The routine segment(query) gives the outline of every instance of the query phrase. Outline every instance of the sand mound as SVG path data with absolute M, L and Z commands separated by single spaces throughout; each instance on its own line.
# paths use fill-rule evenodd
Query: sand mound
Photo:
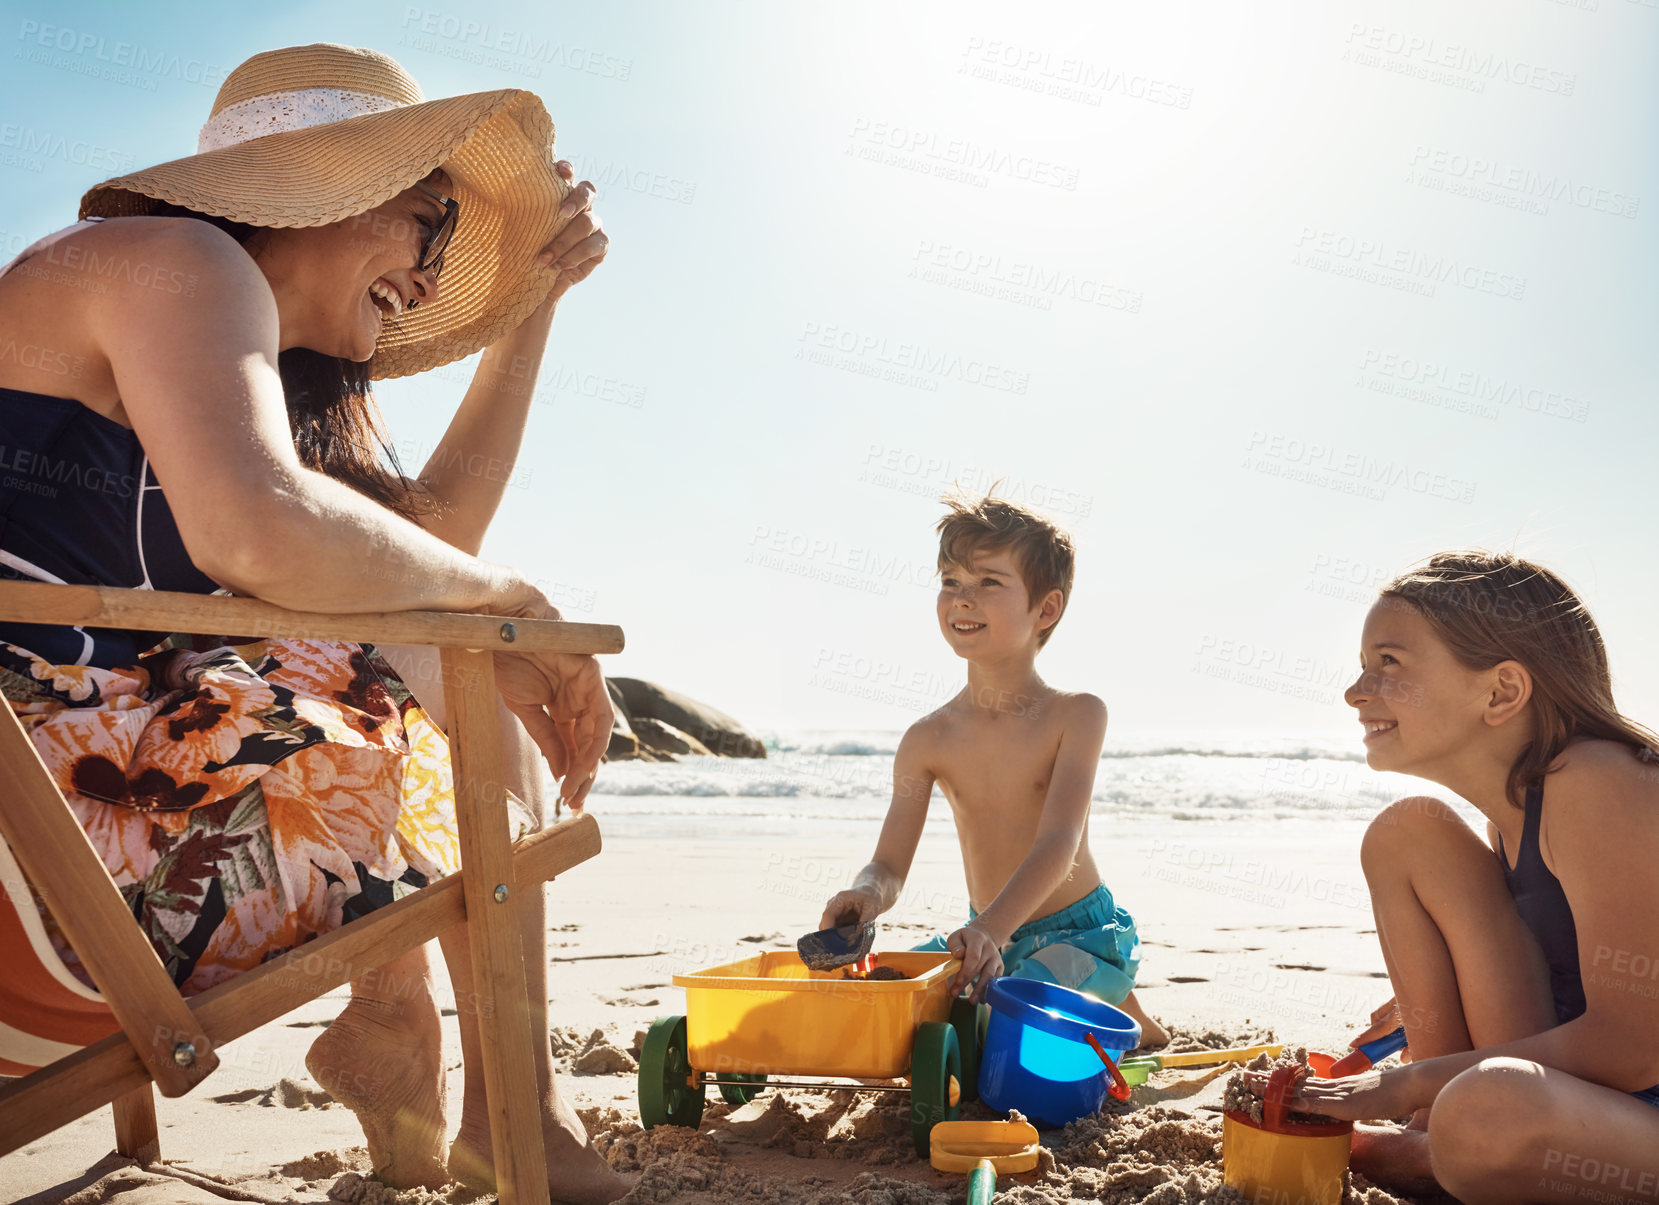
M 580 1075 L 632 1074 L 638 1069 L 635 1054 L 601 1029 L 593 1029 L 584 1037 L 576 1027 L 558 1027 L 550 1030 L 549 1041 L 556 1068 Z M 636 1051 L 642 1039 L 636 1035 L 634 1042 Z

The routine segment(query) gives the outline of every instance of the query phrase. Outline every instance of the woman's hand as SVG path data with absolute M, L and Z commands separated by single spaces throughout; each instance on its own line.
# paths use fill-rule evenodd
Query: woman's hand
M 1340 1120 L 1363 1121 L 1404 1117 L 1433 1101 L 1417 1099 L 1411 1068 L 1398 1067 L 1385 1070 L 1373 1069 L 1361 1074 L 1338 1079 L 1307 1077 L 1287 1097 L 1289 1111 L 1319 1114 Z M 1247 1086 L 1258 1096 L 1265 1095 L 1270 1073 L 1265 1071 L 1245 1071 Z
M 557 270 L 559 275 L 541 309 L 550 309 L 575 284 L 585 279 L 603 260 L 608 250 L 609 241 L 599 217 L 592 209 L 596 191 L 591 182 L 583 181 L 574 187 L 561 203 L 558 213 L 561 219 L 569 218 L 568 222 L 538 255 L 537 264 Z M 568 161 L 560 160 L 554 166 L 566 181 L 574 180 L 574 169 Z
M 497 689 L 509 709 L 518 718 L 547 761 L 553 775 L 560 783 L 560 801 L 579 814 L 608 745 L 615 713 L 596 657 L 578 654 L 497 652 L 493 655 Z M 514 604 L 495 613 L 535 619 L 558 620 L 561 614 L 537 590 L 533 598 Z

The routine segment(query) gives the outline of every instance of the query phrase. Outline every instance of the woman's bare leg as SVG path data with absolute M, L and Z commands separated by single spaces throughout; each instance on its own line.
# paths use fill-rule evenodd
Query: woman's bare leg
M 556 1201 L 609 1202 L 628 1192 L 632 1182 L 614 1173 L 593 1148 L 581 1120 L 558 1092 L 552 1069 L 548 1016 L 545 885 L 537 884 L 535 890 L 521 892 L 517 912 L 523 938 L 529 1016 L 543 1121 L 543 1137 L 551 1193 Z M 482 1045 L 469 942 L 463 926 L 439 937 L 457 1005 L 464 1074 L 462 1116 L 459 1130 L 449 1152 L 449 1174 L 464 1183 L 494 1190 L 493 1150 L 482 1063 Z M 545 818 L 544 780 L 545 762 L 514 716 L 503 705 L 498 714 L 503 740 L 503 765 L 507 788 L 527 803 L 539 825 Z M 447 728 L 436 654 L 429 650 L 393 648 L 388 658 L 440 728 Z
M 1530 1202 L 1654 1201 L 1659 1195 L 1659 1109 L 1625 1094 L 1522 1059 L 1489 1058 L 1450 1082 L 1437 1100 L 1429 1138 L 1434 1170 L 1442 1186 L 1467 1205 Z
M 1412 797 L 1390 804 L 1369 826 L 1361 851 L 1380 944 L 1414 1060 L 1496 1045 L 1540 1032 L 1556 1023 L 1546 964 L 1536 943 L 1516 912 L 1495 853 L 1448 805 L 1429 797 Z M 1434 1185 L 1428 1136 L 1430 1110 L 1424 1109 L 1405 1128 L 1356 1126 L 1351 1165 L 1379 1184 L 1423 1192 Z
M 423 946 L 351 980 L 351 1001 L 307 1051 L 306 1066 L 315 1079 L 334 1099 L 351 1109 L 362 1126 L 376 1175 L 394 1188 L 441 1187 L 446 1183 L 443 1142 L 446 1129 L 441 1023 L 433 992 L 427 948 Z

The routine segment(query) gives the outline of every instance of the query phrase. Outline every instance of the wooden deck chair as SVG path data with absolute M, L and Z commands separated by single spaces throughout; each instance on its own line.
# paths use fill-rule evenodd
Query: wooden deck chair
M 290 611 L 254 600 L 149 591 L 0 582 L 0 621 L 191 633 L 259 633 L 268 637 L 435 646 L 441 648 L 463 870 L 191 998 L 179 994 L 10 707 L 0 707 L 0 880 L 11 907 L 0 907 L 0 926 L 15 925 L 10 946 L 47 952 L 37 964 L 0 969 L 0 992 L 24 992 L 57 1007 L 48 1033 L 0 1032 L 0 1048 L 20 1051 L 34 1071 L 0 1086 L 0 1156 L 111 1102 L 120 1153 L 152 1160 L 159 1155 L 152 1085 L 168 1098 L 184 1094 L 213 1071 L 223 1045 L 464 922 L 468 926 L 476 983 L 484 1001 L 523 999 L 527 988 L 513 897 L 600 852 L 600 833 L 591 816 L 577 816 L 510 845 L 503 797 L 492 650 L 618 653 L 624 638 L 616 626 L 426 612 L 333 615 Z M 520 1009 L 480 1008 L 485 1078 L 499 1196 L 504 1205 L 548 1200 L 532 1042 L 548 1039 L 510 1021 Z M 32 884 L 98 987 L 92 993 L 52 955 L 28 891 Z

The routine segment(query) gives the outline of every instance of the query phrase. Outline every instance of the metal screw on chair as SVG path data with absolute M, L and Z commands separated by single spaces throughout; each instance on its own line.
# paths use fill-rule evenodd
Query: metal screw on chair
M 192 1066 L 196 1058 L 196 1049 L 191 1042 L 178 1042 L 173 1049 L 173 1060 L 178 1067 L 187 1067 Z
M 493 897 L 497 903 L 506 903 L 509 897 L 509 887 L 505 884 L 499 884 L 494 888 Z
M 500 634 L 501 638 L 504 642 L 511 643 L 516 640 L 516 625 L 511 622 L 505 622 L 501 625 Z

